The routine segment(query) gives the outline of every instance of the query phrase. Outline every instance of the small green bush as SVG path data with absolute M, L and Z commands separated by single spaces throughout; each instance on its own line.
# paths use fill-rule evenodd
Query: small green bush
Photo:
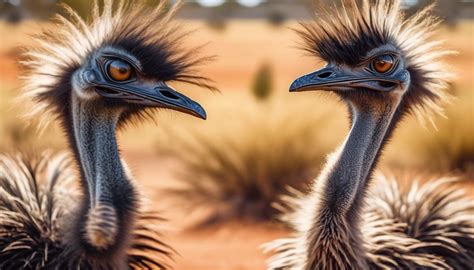
M 277 10 L 273 10 L 268 13 L 266 18 L 269 23 L 273 26 L 278 27 L 282 26 L 285 22 L 286 18 L 285 14 L 282 12 Z
M 255 97 L 259 100 L 264 100 L 268 99 L 271 95 L 273 91 L 272 74 L 272 69 L 271 67 L 267 62 L 260 67 L 255 76 L 252 88 L 252 92 Z

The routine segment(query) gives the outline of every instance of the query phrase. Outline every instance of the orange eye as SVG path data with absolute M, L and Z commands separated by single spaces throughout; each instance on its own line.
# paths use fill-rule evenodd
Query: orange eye
M 131 65 L 123 61 L 119 60 L 114 60 L 108 65 L 107 70 L 108 74 L 113 80 L 121 82 L 121 81 L 125 81 L 130 79 L 132 75 L 132 69 Z
M 379 73 L 385 73 L 391 70 L 394 64 L 394 58 L 390 55 L 383 55 L 376 58 L 372 61 L 372 69 Z

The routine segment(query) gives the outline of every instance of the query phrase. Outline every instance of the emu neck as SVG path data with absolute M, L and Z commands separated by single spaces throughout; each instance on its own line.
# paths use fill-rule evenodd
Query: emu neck
M 363 250 L 361 243 L 359 224 L 359 214 L 362 210 L 365 190 L 382 148 L 384 142 L 390 135 L 398 119 L 396 112 L 401 98 L 395 95 L 384 99 L 377 99 L 372 97 L 349 102 L 352 118 L 352 126 L 349 134 L 343 144 L 329 159 L 322 173 L 316 182 L 313 190 L 311 211 L 313 216 L 312 223 L 307 230 L 308 248 L 306 269 L 365 269 L 367 266 L 362 258 Z
M 71 103 L 71 129 L 70 140 L 74 147 L 75 157 L 81 172 L 81 183 L 84 193 L 81 209 L 74 222 L 71 234 L 76 232 L 76 237 L 81 250 L 101 256 L 107 256 L 111 258 L 123 256 L 128 242 L 130 227 L 133 222 L 133 211 L 135 204 L 135 196 L 133 188 L 126 176 L 120 158 L 115 133 L 118 120 L 121 112 L 117 110 L 109 110 L 97 104 L 86 102 L 82 102 L 73 96 Z M 123 268 L 120 264 L 116 268 Z
M 332 161 L 327 164 L 329 171 L 323 182 L 324 182 L 323 193 L 325 198 L 322 203 L 323 208 L 327 208 L 330 212 L 337 214 L 345 215 L 348 219 L 352 218 L 352 214 L 357 213 L 361 202 L 357 200 L 359 191 L 363 190 L 378 158 L 383 143 L 388 134 L 396 107 L 391 104 L 382 105 L 372 108 L 351 103 L 350 107 L 352 111 L 353 119 L 350 133 L 341 147 L 335 154 Z
M 119 114 L 111 112 L 98 112 L 91 108 L 92 106 L 87 103 L 73 102 L 73 123 L 74 137 L 77 147 L 77 152 L 82 173 L 88 188 L 87 192 L 91 207 L 101 202 L 112 202 L 115 192 L 119 187 L 127 182 L 120 159 L 116 139 L 116 126 Z

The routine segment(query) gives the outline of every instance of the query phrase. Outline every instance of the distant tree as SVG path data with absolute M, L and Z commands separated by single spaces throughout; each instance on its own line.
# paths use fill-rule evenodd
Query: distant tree
M 9 23 L 14 24 L 20 22 L 23 18 L 22 10 L 18 7 L 14 5 L 7 1 L 2 1 L 4 2 L 0 2 L 0 18 L 4 19 Z
M 430 5 L 435 4 L 435 8 L 436 14 L 444 20 L 442 21 L 450 26 L 455 26 L 456 22 L 458 18 L 458 10 L 462 4 L 460 0 L 413 0 L 405 2 L 412 4 L 407 6 L 407 15 L 409 16 L 414 14 L 420 10 Z
M 64 3 L 73 8 L 81 17 L 86 18 L 90 15 L 87 13 L 89 12 L 92 5 L 93 1 L 87 0 L 60 0 L 59 3 Z
M 458 9 L 460 5 L 460 1 L 446 0 L 438 0 L 437 3 L 437 11 L 441 18 L 443 18 L 444 22 L 450 26 L 455 26 L 458 16 Z
M 61 13 L 65 11 L 59 7 L 59 4 L 65 4 L 69 6 L 78 13 L 81 17 L 86 18 L 88 17 L 93 1 L 91 0 L 21 0 L 18 5 L 13 5 L 11 0 L 0 0 L 0 15 L 10 21 L 10 17 L 15 21 L 24 17 L 31 17 L 37 19 L 46 19 L 57 12 Z M 156 5 L 160 0 L 146 0 L 151 5 Z M 100 0 L 98 4 L 103 4 Z
M 213 29 L 220 31 L 226 30 L 225 29 L 227 24 L 226 23 L 226 18 L 230 16 L 239 5 L 235 0 L 226 0 L 222 5 L 215 7 L 210 8 L 209 16 L 206 19 L 207 24 Z
M 56 0 L 23 0 L 19 1 L 9 0 L 0 0 L 0 16 L 6 20 L 11 23 L 16 23 L 21 21 L 22 19 L 27 18 L 44 19 L 50 16 L 55 9 Z
M 217 31 L 223 32 L 227 26 L 225 17 L 224 17 L 220 15 L 216 15 L 212 14 L 212 15 L 207 18 L 206 17 L 206 22 L 209 27 Z
M 281 11 L 277 10 L 271 10 L 267 15 L 267 19 L 270 24 L 274 26 L 280 26 L 285 22 L 286 18 L 285 14 Z

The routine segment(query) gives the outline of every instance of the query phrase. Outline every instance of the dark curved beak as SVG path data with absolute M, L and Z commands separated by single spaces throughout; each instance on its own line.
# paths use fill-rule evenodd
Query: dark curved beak
M 360 72 L 353 71 L 347 68 L 343 68 L 336 66 L 332 66 L 328 67 L 325 67 L 312 73 L 304 75 L 295 80 L 290 86 L 289 91 L 292 92 L 313 91 L 318 90 L 341 91 L 359 88 L 363 88 L 381 91 L 391 91 L 399 84 L 407 80 L 407 73 L 401 72 L 398 74 L 387 76 L 376 75 L 368 72 Z
M 202 106 L 188 97 L 178 92 L 163 82 L 155 83 L 157 84 L 143 83 L 137 80 L 137 81 L 126 83 L 114 83 L 98 79 L 92 74 L 85 74 L 84 79 L 89 83 L 95 87 L 97 92 L 101 95 L 108 98 L 120 99 L 133 104 L 138 104 L 151 107 L 158 107 L 171 109 L 192 115 L 205 120 L 207 117 L 206 113 Z

